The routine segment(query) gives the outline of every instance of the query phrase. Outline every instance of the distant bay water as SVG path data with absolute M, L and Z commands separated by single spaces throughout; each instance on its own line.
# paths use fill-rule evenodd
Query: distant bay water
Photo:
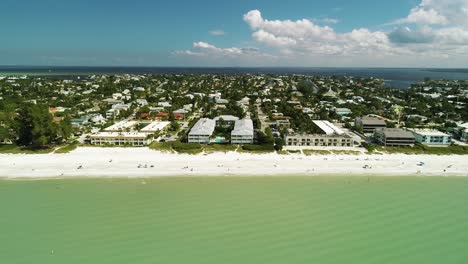
M 468 69 L 448 69 L 426 68 L 341 68 L 319 67 L 294 67 L 254 68 L 232 67 L 130 67 L 53 67 L 39 66 L 35 67 L 25 66 L 0 66 L 0 75 L 23 75 L 38 76 L 45 75 L 59 77 L 84 76 L 98 74 L 122 74 L 126 73 L 135 74 L 233 74 L 298 74 L 329 77 L 332 76 L 343 77 L 347 76 L 367 78 L 371 77 L 384 79 L 387 86 L 404 89 L 409 87 L 413 83 L 422 81 L 427 78 L 434 80 L 468 80 Z

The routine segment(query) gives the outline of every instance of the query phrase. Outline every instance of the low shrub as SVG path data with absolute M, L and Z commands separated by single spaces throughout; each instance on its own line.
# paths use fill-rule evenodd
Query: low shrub
M 262 152 L 271 152 L 275 151 L 275 149 L 273 145 L 268 144 L 265 144 L 261 145 L 244 145 L 242 148 L 247 151 Z

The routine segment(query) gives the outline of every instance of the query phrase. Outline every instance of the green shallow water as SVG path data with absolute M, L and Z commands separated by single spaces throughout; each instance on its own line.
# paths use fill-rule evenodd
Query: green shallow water
M 89 179 L 30 181 L 0 181 L 0 263 L 87 263 L 126 263 L 357 263 L 361 264 L 372 263 L 426 263 L 468 263 L 468 178 L 371 178 L 352 178 L 330 177 L 296 178 L 169 178 L 138 180 L 116 179 Z

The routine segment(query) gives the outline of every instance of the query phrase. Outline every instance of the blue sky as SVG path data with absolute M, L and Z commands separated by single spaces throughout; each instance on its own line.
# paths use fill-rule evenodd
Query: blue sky
M 356 1 L 334 0 L 323 1 L 301 0 L 249 0 L 229 1 L 201 0 L 197 1 L 181 0 L 164 1 L 84 0 L 2 0 L 0 22 L 0 65 L 46 65 L 165 66 L 394 66 L 398 67 L 440 64 L 444 60 L 441 66 L 468 67 L 459 55 L 466 47 L 468 38 L 454 39 L 450 34 L 464 35 L 468 30 L 462 16 L 468 6 L 467 0 L 402 0 L 384 1 L 360 0 Z M 459 9 L 462 13 L 457 20 L 450 20 L 452 13 Z

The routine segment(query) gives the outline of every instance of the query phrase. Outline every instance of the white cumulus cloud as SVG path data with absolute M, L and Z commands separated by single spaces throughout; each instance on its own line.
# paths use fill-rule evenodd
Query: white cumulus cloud
M 243 20 L 251 28 L 251 37 L 258 48 L 241 48 L 237 47 L 221 48 L 205 42 L 195 42 L 190 50 L 177 51 L 176 54 L 215 60 L 232 61 L 241 64 L 245 61 L 264 66 L 282 65 L 303 66 L 404 66 L 426 67 L 430 64 L 436 66 L 449 65 L 455 67 L 468 66 L 468 0 L 422 0 L 419 4 L 410 10 L 407 16 L 393 21 L 387 24 L 397 27 L 390 30 L 371 30 L 365 27 L 353 29 L 347 32 L 338 32 L 330 25 L 339 21 L 331 19 L 327 21 L 323 20 L 302 19 L 294 20 L 287 19 L 283 20 L 265 18 L 260 10 L 252 10 L 243 15 Z
M 235 47 L 221 48 L 206 42 L 194 42 L 191 50 L 179 50 L 174 52 L 174 55 L 179 56 L 187 56 L 193 58 L 197 58 L 205 62 L 208 62 L 212 64 L 226 66 L 234 64 L 257 65 L 259 61 L 264 61 L 274 62 L 277 58 L 276 56 L 263 52 L 257 48 L 247 47 Z
M 328 24 L 336 24 L 340 22 L 339 19 L 331 18 L 324 18 L 320 20 L 322 22 Z
M 450 45 L 468 45 L 468 0 L 422 0 L 420 4 L 411 10 L 408 16 L 404 18 L 395 21 L 389 24 L 406 24 L 406 26 L 399 27 L 389 34 L 392 41 L 396 43 L 418 44 L 427 43 L 438 44 L 441 50 L 448 50 L 443 46 Z
M 394 24 L 414 23 L 419 24 L 438 25 L 436 24 L 444 25 L 448 23 L 448 19 L 433 8 L 427 9 L 421 6 L 412 9 L 408 17 L 401 19 L 395 21 Z
M 302 19 L 294 21 L 290 20 L 270 20 L 263 18 L 262 13 L 258 10 L 253 10 L 244 15 L 244 21 L 253 29 L 252 38 L 259 43 L 272 47 L 280 49 L 281 53 L 286 54 L 291 54 L 295 53 L 303 55 L 308 54 L 347 55 L 358 54 L 361 52 L 397 52 L 397 49 L 393 49 L 389 47 L 390 42 L 388 36 L 383 32 L 378 31 L 374 32 L 364 28 L 354 30 L 347 33 L 337 33 L 332 27 L 317 25 L 313 21 L 306 19 Z
M 210 34 L 216 36 L 221 36 L 226 34 L 227 33 L 223 30 L 217 29 L 218 30 L 213 30 L 209 31 Z

